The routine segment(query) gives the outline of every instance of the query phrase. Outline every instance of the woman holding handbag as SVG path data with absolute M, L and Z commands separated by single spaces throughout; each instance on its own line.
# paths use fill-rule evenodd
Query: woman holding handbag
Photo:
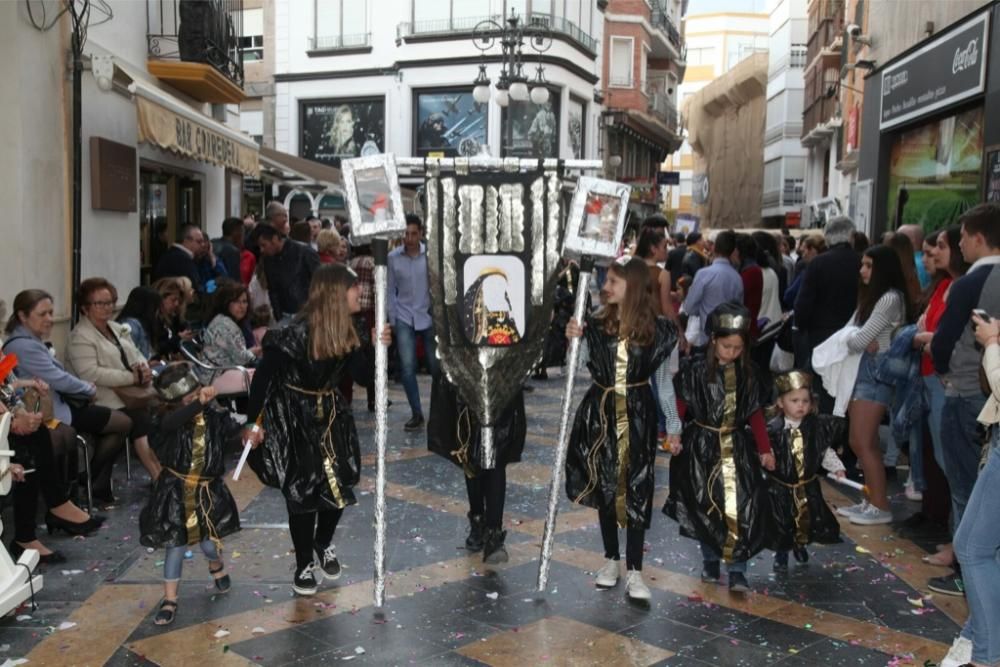
M 117 301 L 117 292 L 114 286 L 104 278 L 91 278 L 83 281 L 78 289 L 77 301 L 82 317 L 70 334 L 66 357 L 68 367 L 80 378 L 95 385 L 95 404 L 124 412 L 132 422 L 129 436 L 140 460 L 154 481 L 160 473 L 160 464 L 149 445 L 148 439 L 151 418 L 149 408 L 156 396 L 151 384 L 152 374 L 146 361 L 131 340 L 127 326 L 113 321 L 114 308 Z M 110 465 L 106 485 L 102 487 L 100 496 L 95 489 L 95 496 L 106 502 L 113 502 L 110 486 Z
M 78 472 L 76 437 L 78 433 L 91 435 L 96 440 L 90 465 L 98 497 L 109 496 L 111 465 L 120 453 L 124 436 L 131 428 L 131 421 L 124 413 L 94 404 L 96 386 L 77 377 L 65 369 L 46 342 L 50 336 L 54 321 L 54 305 L 52 296 L 43 290 L 29 289 L 16 294 L 13 304 L 13 312 L 5 327 L 4 352 L 16 355 L 19 362 L 14 372 L 21 378 L 42 380 L 49 388 L 48 395 L 37 400 L 50 433 L 56 469 L 64 482 L 72 482 Z

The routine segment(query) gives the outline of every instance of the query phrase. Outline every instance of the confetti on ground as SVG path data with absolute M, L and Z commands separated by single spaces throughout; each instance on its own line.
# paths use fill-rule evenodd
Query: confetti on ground
M 64 621 L 58 626 L 58 630 L 62 631 L 70 629 L 77 626 L 77 623 L 68 621 Z
M 492 593 L 487 593 L 486 597 L 490 599 L 494 600 L 498 599 L 500 593 L 496 592 L 490 592 Z
M 229 631 L 225 630 L 218 630 L 214 635 L 215 638 L 218 639 L 225 637 L 231 634 Z
M 266 633 L 266 629 L 262 627 L 258 626 L 254 627 L 251 631 L 252 634 L 264 634 Z
M 856 546 L 854 550 L 858 553 L 865 554 L 869 554 L 872 552 L 866 548 L 862 546 Z

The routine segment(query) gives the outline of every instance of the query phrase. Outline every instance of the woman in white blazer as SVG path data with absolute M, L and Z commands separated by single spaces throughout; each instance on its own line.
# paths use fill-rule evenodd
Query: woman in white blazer
M 66 357 L 68 367 L 80 378 L 97 386 L 95 404 L 126 413 L 133 423 L 129 435 L 140 460 L 154 481 L 160 473 L 160 464 L 149 445 L 150 414 L 147 408 L 127 408 L 116 392 L 116 388 L 150 386 L 152 375 L 146 360 L 132 342 L 128 326 L 112 321 L 118 292 L 110 282 L 102 278 L 91 278 L 82 282 L 78 291 L 78 303 L 82 317 L 70 334 Z M 114 500 L 106 497 L 102 500 Z

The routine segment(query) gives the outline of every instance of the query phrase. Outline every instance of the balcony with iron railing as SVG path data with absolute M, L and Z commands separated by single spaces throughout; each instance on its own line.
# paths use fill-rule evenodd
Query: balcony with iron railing
M 648 97 L 648 112 L 666 125 L 671 134 L 677 134 L 679 121 L 678 116 L 677 109 L 668 93 L 664 91 L 654 91 Z
M 498 23 L 503 23 L 503 16 L 480 16 L 477 17 L 453 18 L 427 21 L 405 22 L 397 24 L 397 38 L 401 40 L 417 37 L 458 36 L 465 37 L 471 35 L 475 27 L 483 21 L 492 20 Z M 547 26 L 554 36 L 562 36 L 582 47 L 592 54 L 596 54 L 598 46 L 596 39 L 584 31 L 578 26 L 565 18 L 542 13 L 529 13 L 524 20 L 529 24 Z
M 841 22 L 836 22 L 832 19 L 824 19 L 819 25 L 817 30 L 811 34 L 806 47 L 806 56 L 805 67 L 809 67 L 815 62 L 817 57 L 822 56 L 838 57 L 841 33 L 843 27 Z
M 187 0 L 147 0 L 147 68 L 151 74 L 204 103 L 237 103 L 244 99 L 243 87 L 244 81 L 243 55 L 240 46 L 242 31 L 243 0 L 204 0 L 198 3 Z
M 815 99 L 806 109 L 803 115 L 802 139 L 804 144 L 808 145 L 828 134 L 832 134 L 832 130 L 828 131 L 823 129 L 835 115 L 838 101 L 833 98 L 828 98 L 823 95 Z
M 664 7 L 655 4 L 651 13 L 650 23 L 656 28 L 664 32 L 672 46 L 680 53 L 682 48 L 683 42 L 680 32 Z

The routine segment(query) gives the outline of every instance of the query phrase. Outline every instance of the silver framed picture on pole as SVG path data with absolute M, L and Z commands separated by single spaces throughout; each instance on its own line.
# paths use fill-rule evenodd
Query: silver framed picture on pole
M 406 224 L 394 154 L 380 154 L 372 156 L 343 160 L 341 164 L 342 175 L 346 192 L 346 201 L 351 221 L 351 242 L 356 245 L 367 242 L 378 236 L 385 237 L 400 235 L 405 232 Z
M 591 177 L 580 176 L 568 214 L 563 250 L 564 255 L 572 257 L 588 256 L 610 258 L 616 257 L 622 241 L 631 189 L 628 185 L 613 181 Z

